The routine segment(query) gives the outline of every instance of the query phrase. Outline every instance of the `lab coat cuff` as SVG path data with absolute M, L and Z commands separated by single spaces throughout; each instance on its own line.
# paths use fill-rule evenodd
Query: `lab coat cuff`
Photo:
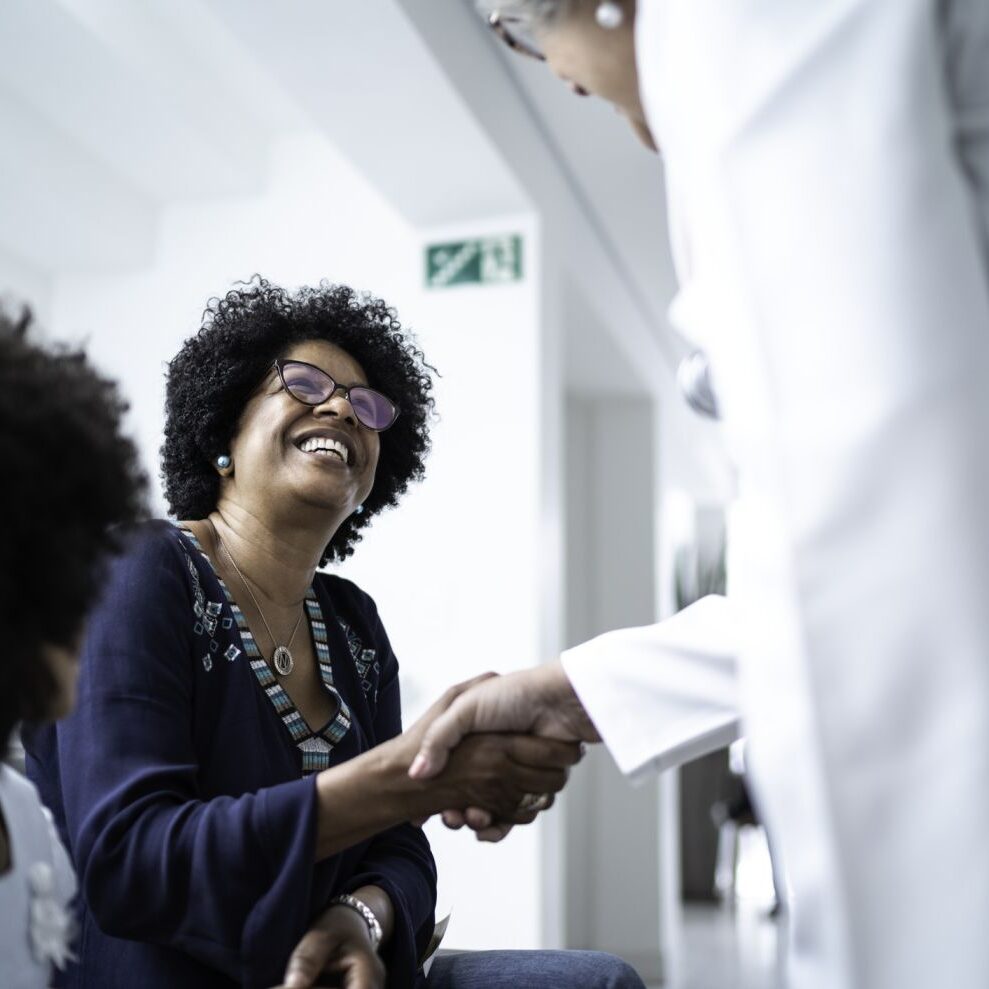
M 563 670 L 622 773 L 635 781 L 684 763 L 730 744 L 740 736 L 734 644 L 728 607 L 723 598 L 710 597 L 699 602 L 665 622 L 651 626 L 614 631 L 562 653 Z

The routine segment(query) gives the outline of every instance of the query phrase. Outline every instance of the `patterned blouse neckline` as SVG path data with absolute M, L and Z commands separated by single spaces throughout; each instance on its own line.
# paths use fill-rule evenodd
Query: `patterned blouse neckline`
M 190 540 L 206 562 L 218 582 L 236 624 L 244 650 L 258 683 L 302 754 L 302 770 L 304 777 L 330 767 L 330 754 L 350 728 L 352 719 L 348 706 L 335 686 L 327 635 L 327 628 L 318 599 L 312 584 L 306 592 L 305 606 L 323 686 L 337 702 L 337 712 L 328 724 L 316 731 L 312 731 L 276 678 L 262 655 L 244 616 L 223 579 L 213 566 L 194 533 L 176 524 L 177 529 Z

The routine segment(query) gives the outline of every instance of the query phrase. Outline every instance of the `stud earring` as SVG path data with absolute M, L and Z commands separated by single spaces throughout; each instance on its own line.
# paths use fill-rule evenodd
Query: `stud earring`
M 363 504 L 359 504 L 354 510 L 353 514 L 360 516 L 364 513 L 364 508 Z
M 624 12 L 619 4 L 613 0 L 606 0 L 598 5 L 596 9 L 595 16 L 597 22 L 600 27 L 607 30 L 612 30 L 617 28 L 624 22 Z
M 215 462 L 217 468 L 222 471 L 230 468 L 232 461 L 229 455 L 225 454 L 217 455 Z

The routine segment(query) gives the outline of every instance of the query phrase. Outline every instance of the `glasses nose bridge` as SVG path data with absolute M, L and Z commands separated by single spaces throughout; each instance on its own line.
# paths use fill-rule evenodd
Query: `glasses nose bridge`
M 331 390 L 324 400 L 320 402 L 313 407 L 314 414 L 320 414 L 324 407 L 329 407 L 336 397 L 340 395 L 346 403 L 349 411 L 349 417 L 356 423 L 357 419 L 356 413 L 350 400 L 350 387 L 336 382 L 333 378 L 329 379 L 333 386 Z M 328 409 L 328 414 L 337 415 L 332 409 Z

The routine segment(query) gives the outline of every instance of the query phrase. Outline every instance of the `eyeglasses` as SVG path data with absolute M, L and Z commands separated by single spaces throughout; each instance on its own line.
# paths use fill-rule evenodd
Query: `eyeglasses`
M 346 386 L 339 384 L 322 369 L 302 361 L 278 359 L 273 365 L 283 387 L 296 400 L 308 406 L 318 406 L 329 400 L 337 391 L 341 391 L 350 404 L 358 421 L 368 429 L 378 432 L 384 431 L 392 426 L 398 417 L 400 410 L 392 401 L 378 391 L 362 385 Z
M 534 40 L 524 35 L 522 28 L 527 22 L 518 16 L 503 14 L 496 10 L 490 13 L 487 18 L 488 25 L 505 44 L 514 51 L 531 58 L 541 61 L 547 60 Z
M 546 57 L 535 40 L 526 32 L 527 20 L 517 15 L 503 14 L 496 10 L 490 13 L 487 18 L 488 25 L 498 38 L 512 50 L 527 57 L 546 62 Z M 578 96 L 590 96 L 587 90 L 575 83 L 571 83 L 570 88 Z

